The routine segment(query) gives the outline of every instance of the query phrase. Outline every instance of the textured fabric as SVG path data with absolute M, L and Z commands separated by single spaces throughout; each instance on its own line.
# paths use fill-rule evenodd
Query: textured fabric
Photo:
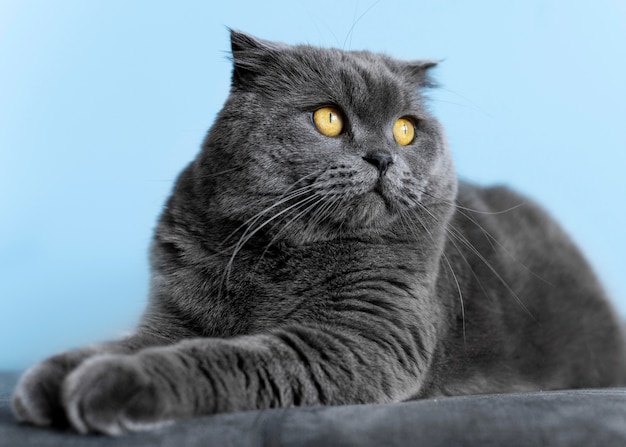
M 73 433 L 42 429 L 16 424 L 10 410 L 10 395 L 18 375 L 11 373 L 0 373 L 0 447 L 57 446 L 61 447 L 98 446 L 106 447 L 129 446 L 173 446 L 177 447 L 214 446 L 410 446 L 533 446 L 626 446 L 626 389 L 588 390 L 444 398 L 389 405 L 295 408 L 219 415 L 184 421 L 156 431 L 111 438 L 100 436 L 80 436 Z

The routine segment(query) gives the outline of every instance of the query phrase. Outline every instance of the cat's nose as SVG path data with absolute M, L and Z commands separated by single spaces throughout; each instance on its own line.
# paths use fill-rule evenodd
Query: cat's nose
M 377 168 L 380 176 L 384 176 L 388 169 L 389 165 L 393 163 L 393 159 L 391 155 L 387 154 L 375 153 L 373 154 L 369 154 L 363 157 L 363 159 Z

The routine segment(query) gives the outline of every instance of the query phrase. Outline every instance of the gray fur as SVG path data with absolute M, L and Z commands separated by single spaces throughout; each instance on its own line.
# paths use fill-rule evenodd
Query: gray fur
M 134 335 L 126 339 L 57 355 L 31 368 L 18 384 L 13 403 L 18 419 L 38 425 L 70 425 L 78 431 L 116 434 L 158 426 L 178 419 L 219 412 L 301 405 L 389 402 L 443 395 L 625 385 L 626 358 L 619 324 L 590 268 L 564 232 L 536 204 L 503 187 L 485 188 L 458 182 L 441 127 L 426 109 L 421 89 L 432 85 L 428 73 L 433 61 L 401 62 L 382 55 L 270 43 L 232 31 L 233 75 L 231 94 L 207 136 L 199 155 L 181 174 L 161 216 L 152 245 L 152 281 L 149 305 Z M 337 137 L 324 137 L 310 121 L 313 110 L 333 104 L 345 114 L 346 130 Z M 405 148 L 395 144 L 391 131 L 395 119 L 411 115 L 417 124 L 416 140 Z M 363 158 L 378 154 L 392 157 L 384 175 Z

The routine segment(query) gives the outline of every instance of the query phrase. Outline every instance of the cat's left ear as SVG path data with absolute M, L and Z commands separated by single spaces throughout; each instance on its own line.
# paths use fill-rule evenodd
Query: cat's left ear
M 432 69 L 438 65 L 440 61 L 432 60 L 417 60 L 413 61 L 408 61 L 403 63 L 401 67 L 404 74 L 415 83 L 421 87 L 428 88 L 433 88 L 438 86 L 438 83 L 432 78 Z

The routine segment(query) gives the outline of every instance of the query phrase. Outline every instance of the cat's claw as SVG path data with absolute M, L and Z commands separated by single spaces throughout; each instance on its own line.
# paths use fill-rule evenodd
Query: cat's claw
M 164 416 L 164 408 L 160 394 L 136 357 L 119 355 L 102 355 L 88 360 L 68 376 L 63 387 L 63 399 L 69 421 L 74 428 L 81 433 L 95 432 L 110 435 L 118 435 L 128 432 L 154 428 L 169 422 Z

